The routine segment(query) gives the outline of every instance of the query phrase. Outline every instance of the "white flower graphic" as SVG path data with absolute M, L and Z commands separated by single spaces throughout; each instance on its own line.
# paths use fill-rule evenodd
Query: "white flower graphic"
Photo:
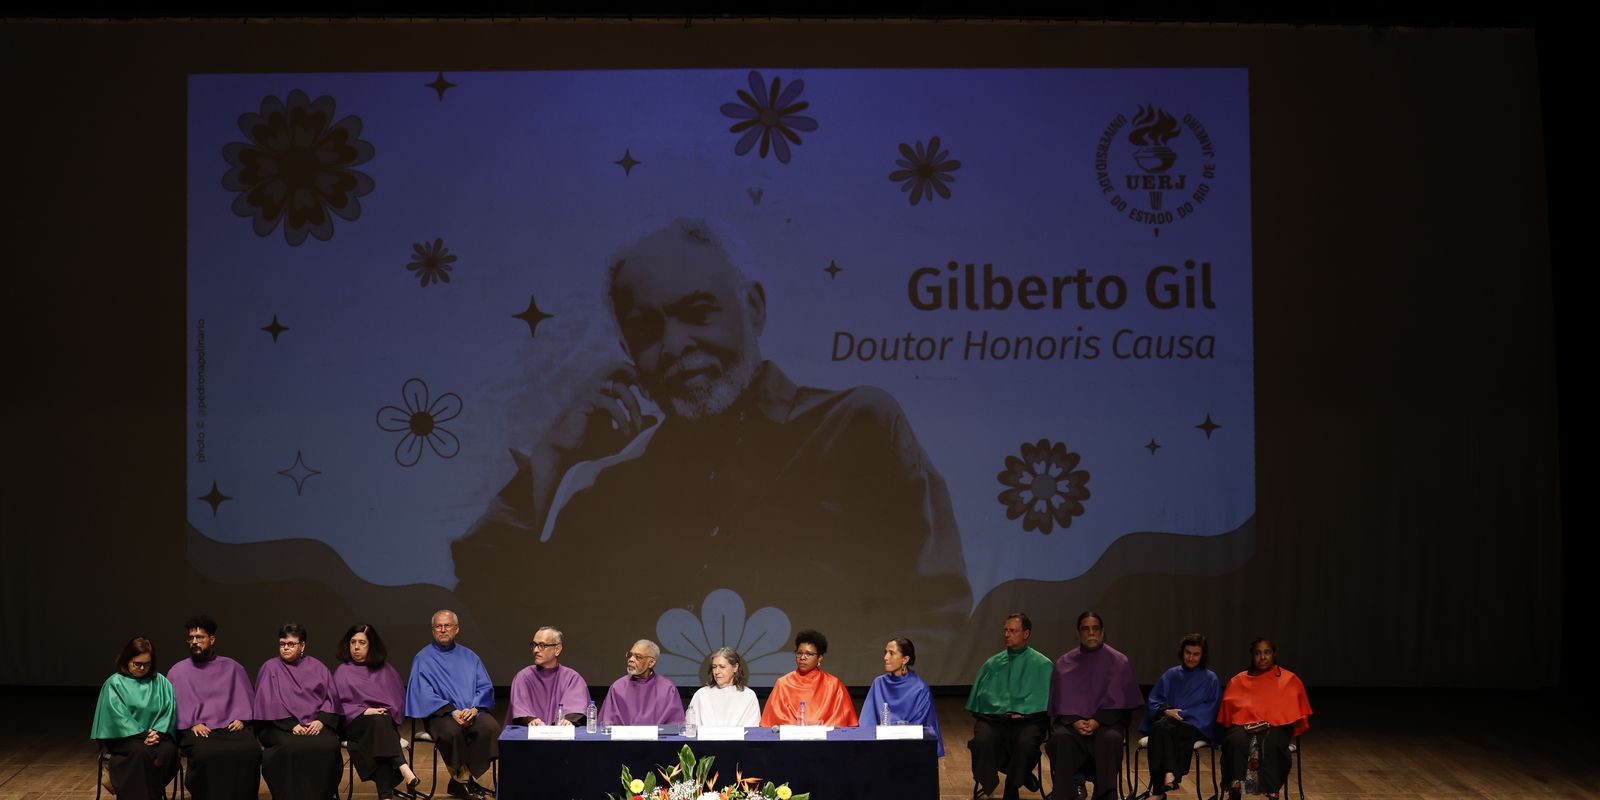
M 791 628 L 789 617 L 776 607 L 762 607 L 746 618 L 744 600 L 730 589 L 717 589 L 708 594 L 702 603 L 700 618 L 682 608 L 669 609 L 658 618 L 657 635 L 662 651 L 655 669 L 680 686 L 700 686 L 702 668 L 710 653 L 721 647 L 732 647 L 739 652 L 748 668 L 752 685 L 769 686 L 780 676 L 792 670 L 792 657 L 786 650 Z

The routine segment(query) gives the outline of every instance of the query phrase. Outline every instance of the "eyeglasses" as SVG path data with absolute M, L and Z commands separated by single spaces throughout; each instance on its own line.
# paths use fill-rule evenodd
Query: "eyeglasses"
M 819 653 L 811 651 L 806 651 L 796 650 L 795 655 L 796 659 L 806 659 L 819 657 Z
M 647 653 L 636 653 L 631 651 L 626 655 L 626 659 L 630 661 L 642 661 L 652 657 Z
M 129 669 L 147 669 L 151 667 L 151 662 L 147 660 L 148 661 L 130 661 L 128 665 Z
M 300 642 L 280 642 L 278 646 L 281 649 L 293 649 L 304 646 L 304 643 Z
M 543 643 L 535 641 L 531 645 L 532 649 L 537 650 L 545 650 L 553 648 L 560 647 L 562 643 Z

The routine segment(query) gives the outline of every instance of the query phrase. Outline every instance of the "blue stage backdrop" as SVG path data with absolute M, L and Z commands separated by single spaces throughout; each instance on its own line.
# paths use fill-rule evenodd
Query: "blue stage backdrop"
M 978 604 L 1026 585 L 1040 592 L 1089 572 L 1118 539 L 1145 532 L 1197 542 L 1191 575 L 1234 571 L 1252 554 L 1255 481 L 1248 75 L 1244 69 L 797 69 L 757 65 L 749 69 L 439 73 L 219 74 L 190 77 L 188 132 L 189 561 L 203 575 L 234 586 L 283 577 L 251 554 L 292 547 L 311 576 L 341 565 L 359 578 L 331 588 L 367 598 L 422 583 L 446 592 L 500 676 L 527 662 L 523 638 L 548 623 L 586 640 L 568 659 L 594 682 L 619 672 L 628 641 L 645 636 L 663 644 L 660 670 L 690 685 L 711 648 L 741 648 L 759 685 L 790 669 L 793 633 L 817 627 L 833 640 L 827 666 L 854 684 L 871 680 L 884 640 L 912 634 L 931 683 L 967 682 L 971 664 L 999 647 L 999 618 L 972 619 Z M 1141 566 L 1124 559 L 1099 565 L 1110 581 Z M 409 625 L 376 605 L 367 622 Z

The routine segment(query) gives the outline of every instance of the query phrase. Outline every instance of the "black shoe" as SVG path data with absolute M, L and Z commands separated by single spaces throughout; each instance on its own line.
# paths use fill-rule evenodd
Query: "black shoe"
M 465 800 L 476 800 L 476 796 L 471 793 L 469 786 L 451 778 L 447 786 L 447 792 L 448 796 Z
M 1023 787 L 1032 792 L 1038 792 L 1040 787 L 1040 783 L 1037 777 L 1030 773 L 1023 780 Z
M 1075 797 L 1079 800 L 1088 800 L 1089 795 L 1085 781 L 1080 778 L 1075 782 Z
M 475 800 L 487 800 L 496 796 L 495 791 L 479 784 L 474 780 L 469 779 L 467 786 L 468 791 L 472 793 Z

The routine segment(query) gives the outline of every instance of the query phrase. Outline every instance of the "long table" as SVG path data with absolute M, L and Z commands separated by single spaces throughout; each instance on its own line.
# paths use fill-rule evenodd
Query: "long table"
M 814 800 L 844 800 L 848 798 L 937 798 L 939 793 L 936 741 L 925 733 L 921 740 L 877 740 L 871 730 L 835 728 L 825 741 L 780 741 L 776 733 L 764 728 L 747 728 L 745 741 L 699 741 L 674 735 L 654 741 L 623 741 L 577 729 L 575 740 L 528 740 L 526 727 L 509 725 L 503 729 L 499 743 L 501 800 L 604 800 L 607 793 L 620 793 L 620 768 L 626 764 L 637 778 L 658 767 L 676 765 L 679 748 L 688 743 L 696 757 L 716 756 L 713 771 L 720 773 L 719 788 L 732 781 L 736 768 L 746 777 L 761 777 L 788 784 L 795 793 L 810 792 Z

